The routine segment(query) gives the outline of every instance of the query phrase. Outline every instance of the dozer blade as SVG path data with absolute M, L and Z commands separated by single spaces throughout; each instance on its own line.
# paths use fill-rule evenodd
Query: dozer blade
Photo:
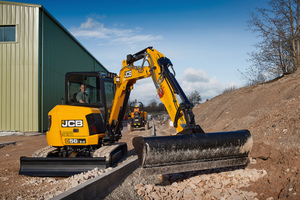
M 94 153 L 94 157 L 76 157 L 72 158 L 70 157 L 66 158 L 54 157 L 20 157 L 20 168 L 19 175 L 36 176 L 69 176 L 77 174 L 91 170 L 95 168 L 102 169 L 113 166 L 117 163 L 123 158 L 127 155 L 127 143 L 116 143 L 111 145 L 101 147 L 96 151 Z
M 99 169 L 106 169 L 106 157 L 94 158 L 47 158 L 25 157 L 20 157 L 20 168 L 19 175 L 36 176 L 72 176 L 72 175 L 91 170 L 97 167 Z
M 171 173 L 192 171 L 225 167 L 246 165 L 248 161 L 248 155 L 252 147 L 253 141 L 250 132 L 247 130 L 239 130 L 241 131 L 223 132 L 211 133 L 169 136 L 157 137 L 137 137 L 133 138 L 133 145 L 137 153 L 141 168 L 140 173 L 145 175 L 150 174 L 167 174 Z

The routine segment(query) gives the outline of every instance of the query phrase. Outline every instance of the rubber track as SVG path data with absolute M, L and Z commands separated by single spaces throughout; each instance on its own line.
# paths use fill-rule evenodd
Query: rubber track
M 57 149 L 57 148 L 51 146 L 47 146 L 43 148 L 35 151 L 32 155 L 32 157 L 47 157 L 49 153 Z

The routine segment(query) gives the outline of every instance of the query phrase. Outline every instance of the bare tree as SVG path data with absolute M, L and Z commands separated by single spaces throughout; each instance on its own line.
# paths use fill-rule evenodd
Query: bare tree
M 269 0 L 269 8 L 256 8 L 254 12 L 251 12 L 251 18 L 248 22 L 249 29 L 258 35 L 262 40 L 254 46 L 259 50 L 250 54 L 251 58 L 250 60 L 253 64 L 244 75 L 246 77 L 251 81 L 255 81 L 255 79 L 263 79 L 260 77 L 264 76 L 263 80 L 273 78 L 290 73 L 294 73 L 299 68 L 300 60 L 300 25 L 299 27 L 300 19 L 300 0 Z
M 157 103 L 155 99 L 152 99 L 148 106 L 149 107 L 155 109 L 157 107 Z
M 189 101 L 195 105 L 199 104 L 202 100 L 201 97 L 201 96 L 196 90 L 194 91 L 189 95 L 188 96 Z

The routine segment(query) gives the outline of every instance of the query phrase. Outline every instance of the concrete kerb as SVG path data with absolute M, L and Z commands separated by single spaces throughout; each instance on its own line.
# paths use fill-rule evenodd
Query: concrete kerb
M 18 142 L 15 141 L 13 142 L 0 143 L 0 148 L 1 148 L 8 145 L 14 145 Z
M 3 136 L 34 136 L 41 135 L 45 135 L 45 133 L 37 132 L 28 132 L 12 131 L 0 131 L 0 137 Z
M 51 199 L 54 200 L 71 200 L 76 199 L 80 200 L 89 199 L 99 199 L 104 198 L 107 194 L 109 188 L 111 188 L 116 185 L 128 175 L 133 172 L 133 171 L 139 167 L 138 158 L 139 157 L 135 156 L 133 158 L 126 162 L 120 165 L 108 172 L 95 178 L 88 181 L 73 188 L 72 188 L 65 192 Z

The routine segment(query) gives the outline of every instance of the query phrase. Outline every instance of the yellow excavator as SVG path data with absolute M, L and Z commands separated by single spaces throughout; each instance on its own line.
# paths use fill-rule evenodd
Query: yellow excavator
M 72 72 L 66 74 L 65 83 L 65 95 L 66 105 L 56 105 L 49 113 L 49 128 L 47 135 L 48 147 L 35 151 L 32 157 L 20 157 L 20 174 L 32 176 L 67 176 L 96 168 L 105 168 L 113 165 L 126 156 L 127 152 L 127 143 L 117 143 L 121 136 L 122 124 L 133 85 L 140 79 L 151 77 L 158 95 L 163 103 L 177 131 L 177 135 L 158 137 L 133 137 L 133 144 L 137 154 L 141 168 L 146 170 L 150 173 L 170 173 L 224 167 L 246 165 L 248 160 L 248 154 L 252 147 L 252 138 L 249 130 L 244 130 L 227 132 L 205 133 L 201 127 L 195 123 L 194 115 L 192 111 L 193 105 L 188 99 L 175 78 L 175 72 L 170 60 L 152 47 L 148 47 L 132 55 L 128 55 L 126 60 L 122 61 L 122 67 L 118 75 L 113 73 L 89 72 Z M 140 66 L 134 65 L 136 61 L 142 61 Z
M 130 103 L 129 108 L 130 111 L 128 115 L 127 131 L 129 132 L 133 130 L 135 128 L 139 128 L 144 127 L 146 131 L 147 130 L 149 129 L 149 122 L 147 118 L 147 113 L 144 109 L 144 106 L 142 102 L 138 102 L 135 98 L 135 101 Z

